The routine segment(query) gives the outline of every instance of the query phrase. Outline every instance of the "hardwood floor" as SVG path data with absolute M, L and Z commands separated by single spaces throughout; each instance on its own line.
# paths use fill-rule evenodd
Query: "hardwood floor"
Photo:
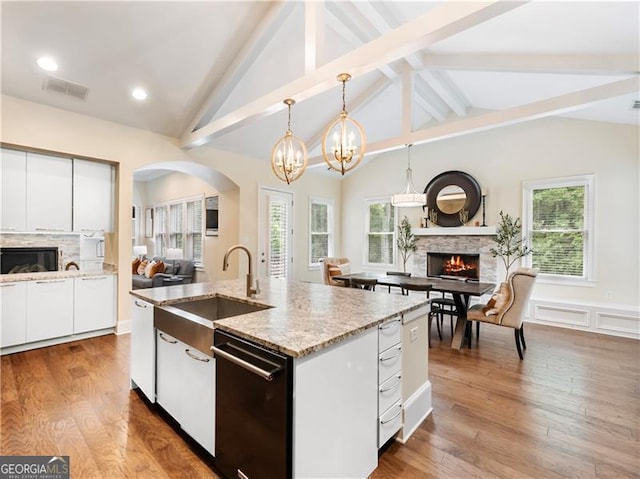
M 404 446 L 392 442 L 381 455 L 372 479 L 453 478 L 603 478 L 640 477 L 640 341 L 527 324 L 525 331 L 528 349 L 522 362 L 517 357 L 512 330 L 483 324 L 479 347 L 457 351 L 449 349 L 449 328 L 445 325 L 445 341 L 432 340 L 429 366 L 433 392 L 433 413 Z M 130 391 L 128 377 L 129 337 L 112 335 L 1 357 L 0 455 L 70 455 L 72 478 L 217 478 L 210 461 L 166 423 L 163 417 L 136 393 Z

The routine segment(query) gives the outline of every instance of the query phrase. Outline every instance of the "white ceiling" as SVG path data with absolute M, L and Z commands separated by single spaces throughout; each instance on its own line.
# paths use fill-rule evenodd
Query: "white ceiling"
M 340 84 L 334 78 L 343 68 L 355 75 L 347 85 L 347 109 L 365 128 L 372 152 L 389 149 L 556 114 L 598 121 L 639 124 L 639 112 L 630 108 L 638 98 L 640 2 L 540 2 L 485 5 L 475 2 L 246 2 L 1 2 L 2 93 L 51 106 L 175 137 L 187 148 L 203 144 L 267 160 L 273 145 L 286 129 L 286 113 L 281 102 L 287 95 L 295 98 L 292 129 L 309 147 L 311 156 L 318 156 L 321 131 L 341 110 Z M 86 86 L 89 90 L 86 101 L 41 89 L 46 74 L 34 63 L 42 54 L 54 57 L 60 66 L 54 76 Z M 145 102 L 134 101 L 129 95 L 134 86 L 143 86 L 150 94 Z M 411 98 L 403 102 L 403 81 L 413 85 Z M 404 109 L 410 109 L 411 125 L 403 124 Z

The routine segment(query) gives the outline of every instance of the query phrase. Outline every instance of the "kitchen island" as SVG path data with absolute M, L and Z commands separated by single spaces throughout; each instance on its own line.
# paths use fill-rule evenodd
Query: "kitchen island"
M 246 283 L 242 280 L 182 285 L 133 291 L 132 344 L 132 387 L 139 387 L 153 403 L 156 399 L 164 407 L 160 392 L 165 371 L 159 369 L 161 364 L 173 364 L 156 357 L 167 344 L 180 343 L 168 330 L 172 322 L 165 317 L 169 313 L 198 322 L 200 335 L 211 336 L 214 329 L 228 333 L 242 341 L 288 357 L 291 361 L 290 464 L 286 477 L 366 477 L 377 467 L 377 449 L 392 437 L 404 442 L 431 411 L 431 395 L 427 372 L 427 298 L 421 295 L 408 296 L 380 294 L 361 290 L 271 279 L 261 279 L 262 292 L 254 299 L 245 296 Z M 187 305 L 216 300 L 230 300 L 260 309 L 253 312 L 211 321 L 193 316 Z M 215 416 L 210 427 L 212 439 L 200 442 L 216 457 L 226 444 L 219 444 L 219 431 L 213 441 Z M 192 345 L 202 364 L 215 355 L 205 347 Z M 216 354 L 209 362 L 209 376 L 216 383 L 215 362 L 223 359 Z M 221 384 L 217 383 L 217 393 L 210 394 L 212 405 L 220 394 Z M 154 318 L 164 317 L 160 329 Z M 217 410 L 217 417 L 226 412 Z M 188 311 L 176 312 L 186 306 Z

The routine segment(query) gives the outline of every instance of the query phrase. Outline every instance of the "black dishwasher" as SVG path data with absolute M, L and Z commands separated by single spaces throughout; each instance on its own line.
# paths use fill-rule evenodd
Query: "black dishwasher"
M 292 398 L 293 378 L 291 357 L 272 351 L 222 331 L 214 330 L 214 345 L 212 349 L 216 362 L 215 464 L 226 479 L 292 479 Z

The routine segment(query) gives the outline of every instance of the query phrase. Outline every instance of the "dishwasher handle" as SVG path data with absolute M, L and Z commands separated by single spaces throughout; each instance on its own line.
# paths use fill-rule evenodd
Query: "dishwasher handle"
M 272 381 L 274 377 L 274 374 L 283 369 L 281 366 L 270 371 L 267 371 L 253 364 L 223 350 L 215 346 L 210 347 L 214 354 L 231 362 L 259 376 L 268 381 Z M 241 349 L 236 347 L 236 349 L 242 350 Z

